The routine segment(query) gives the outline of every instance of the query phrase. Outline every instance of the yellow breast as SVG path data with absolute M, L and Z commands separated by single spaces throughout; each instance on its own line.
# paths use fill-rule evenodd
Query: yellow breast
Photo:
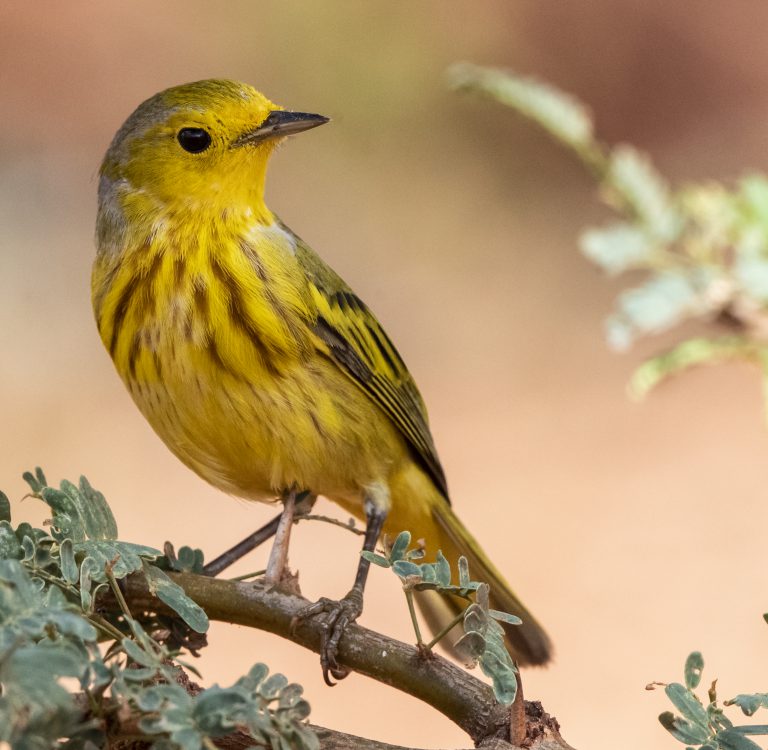
M 405 450 L 394 428 L 353 382 L 318 350 L 311 327 L 316 315 L 308 282 L 295 260 L 292 236 L 276 224 L 264 226 L 227 217 L 226 225 L 210 223 L 194 226 L 194 242 L 185 241 L 167 228 L 176 225 L 170 216 L 142 243 L 116 257 L 101 253 L 93 274 L 94 305 L 102 339 L 139 408 L 170 449 L 193 470 L 224 491 L 253 499 L 269 499 L 292 485 L 356 504 L 366 484 L 386 476 Z

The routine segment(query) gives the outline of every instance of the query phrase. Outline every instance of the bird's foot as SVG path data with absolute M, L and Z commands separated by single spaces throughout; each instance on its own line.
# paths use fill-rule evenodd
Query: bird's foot
M 304 619 L 324 614 L 322 639 L 321 644 L 320 657 L 324 680 L 329 687 L 335 684 L 331 677 L 337 681 L 344 678 L 349 674 L 349 670 L 337 662 L 337 654 L 340 641 L 347 627 L 359 617 L 363 610 L 363 594 L 358 588 L 353 588 L 342 600 L 336 600 L 321 598 L 316 603 L 307 607 L 298 615 L 298 619 Z

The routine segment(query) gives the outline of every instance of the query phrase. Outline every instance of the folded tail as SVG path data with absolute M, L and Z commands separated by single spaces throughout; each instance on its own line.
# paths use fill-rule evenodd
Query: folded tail
M 543 629 L 518 599 L 500 573 L 486 556 L 477 542 L 454 513 L 448 503 L 442 502 L 432 507 L 437 540 L 430 539 L 430 548 L 436 543 L 453 567 L 461 554 L 467 558 L 471 580 L 488 583 L 490 587 L 490 607 L 520 617 L 522 625 L 517 626 L 500 623 L 505 628 L 507 644 L 514 659 L 521 666 L 546 664 L 552 656 L 552 644 Z M 415 599 L 431 630 L 437 632 L 450 622 L 467 605 L 464 600 L 427 591 L 420 593 Z M 453 652 L 452 646 L 461 634 L 460 628 L 456 628 L 440 643 Z

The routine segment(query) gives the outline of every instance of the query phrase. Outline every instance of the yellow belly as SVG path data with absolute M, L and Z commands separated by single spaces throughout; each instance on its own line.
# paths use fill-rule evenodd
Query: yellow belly
M 137 366 L 137 376 L 124 378 L 135 402 L 160 437 L 182 461 L 211 484 L 231 494 L 254 500 L 271 500 L 282 491 L 294 487 L 330 497 L 347 506 L 359 506 L 368 487 L 387 481 L 407 457 L 404 441 L 387 418 L 336 365 L 318 354 L 306 360 L 283 364 L 277 376 L 261 372 L 257 382 L 234 375 L 212 360 L 206 351 L 177 340 L 173 347 L 161 347 L 153 354 L 161 373 L 158 377 L 141 377 L 142 365 Z

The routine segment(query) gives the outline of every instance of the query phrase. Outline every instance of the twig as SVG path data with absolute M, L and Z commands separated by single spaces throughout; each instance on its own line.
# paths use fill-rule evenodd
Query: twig
M 129 621 L 133 619 L 128 605 L 123 595 L 119 585 L 114 575 L 113 570 L 114 560 L 107 563 L 104 571 L 111 589 L 120 608 L 122 614 Z
M 332 517 L 318 514 L 305 514 L 296 517 L 293 522 L 297 524 L 301 521 L 310 520 L 323 522 L 343 528 L 359 536 L 365 536 L 365 530 L 355 528 L 350 521 L 353 522 L 353 518 L 346 522 L 340 520 Z
M 426 649 L 431 649 L 460 622 L 464 619 L 465 611 L 463 611 L 458 614 L 444 627 L 436 634 L 430 642 L 426 644 Z
M 234 582 L 241 582 L 246 581 L 251 578 L 255 578 L 263 575 L 266 573 L 266 569 L 259 570 L 237 576 L 227 579 Z
M 95 612 L 90 615 L 87 616 L 88 621 L 109 637 L 115 640 L 119 643 L 127 635 Z

